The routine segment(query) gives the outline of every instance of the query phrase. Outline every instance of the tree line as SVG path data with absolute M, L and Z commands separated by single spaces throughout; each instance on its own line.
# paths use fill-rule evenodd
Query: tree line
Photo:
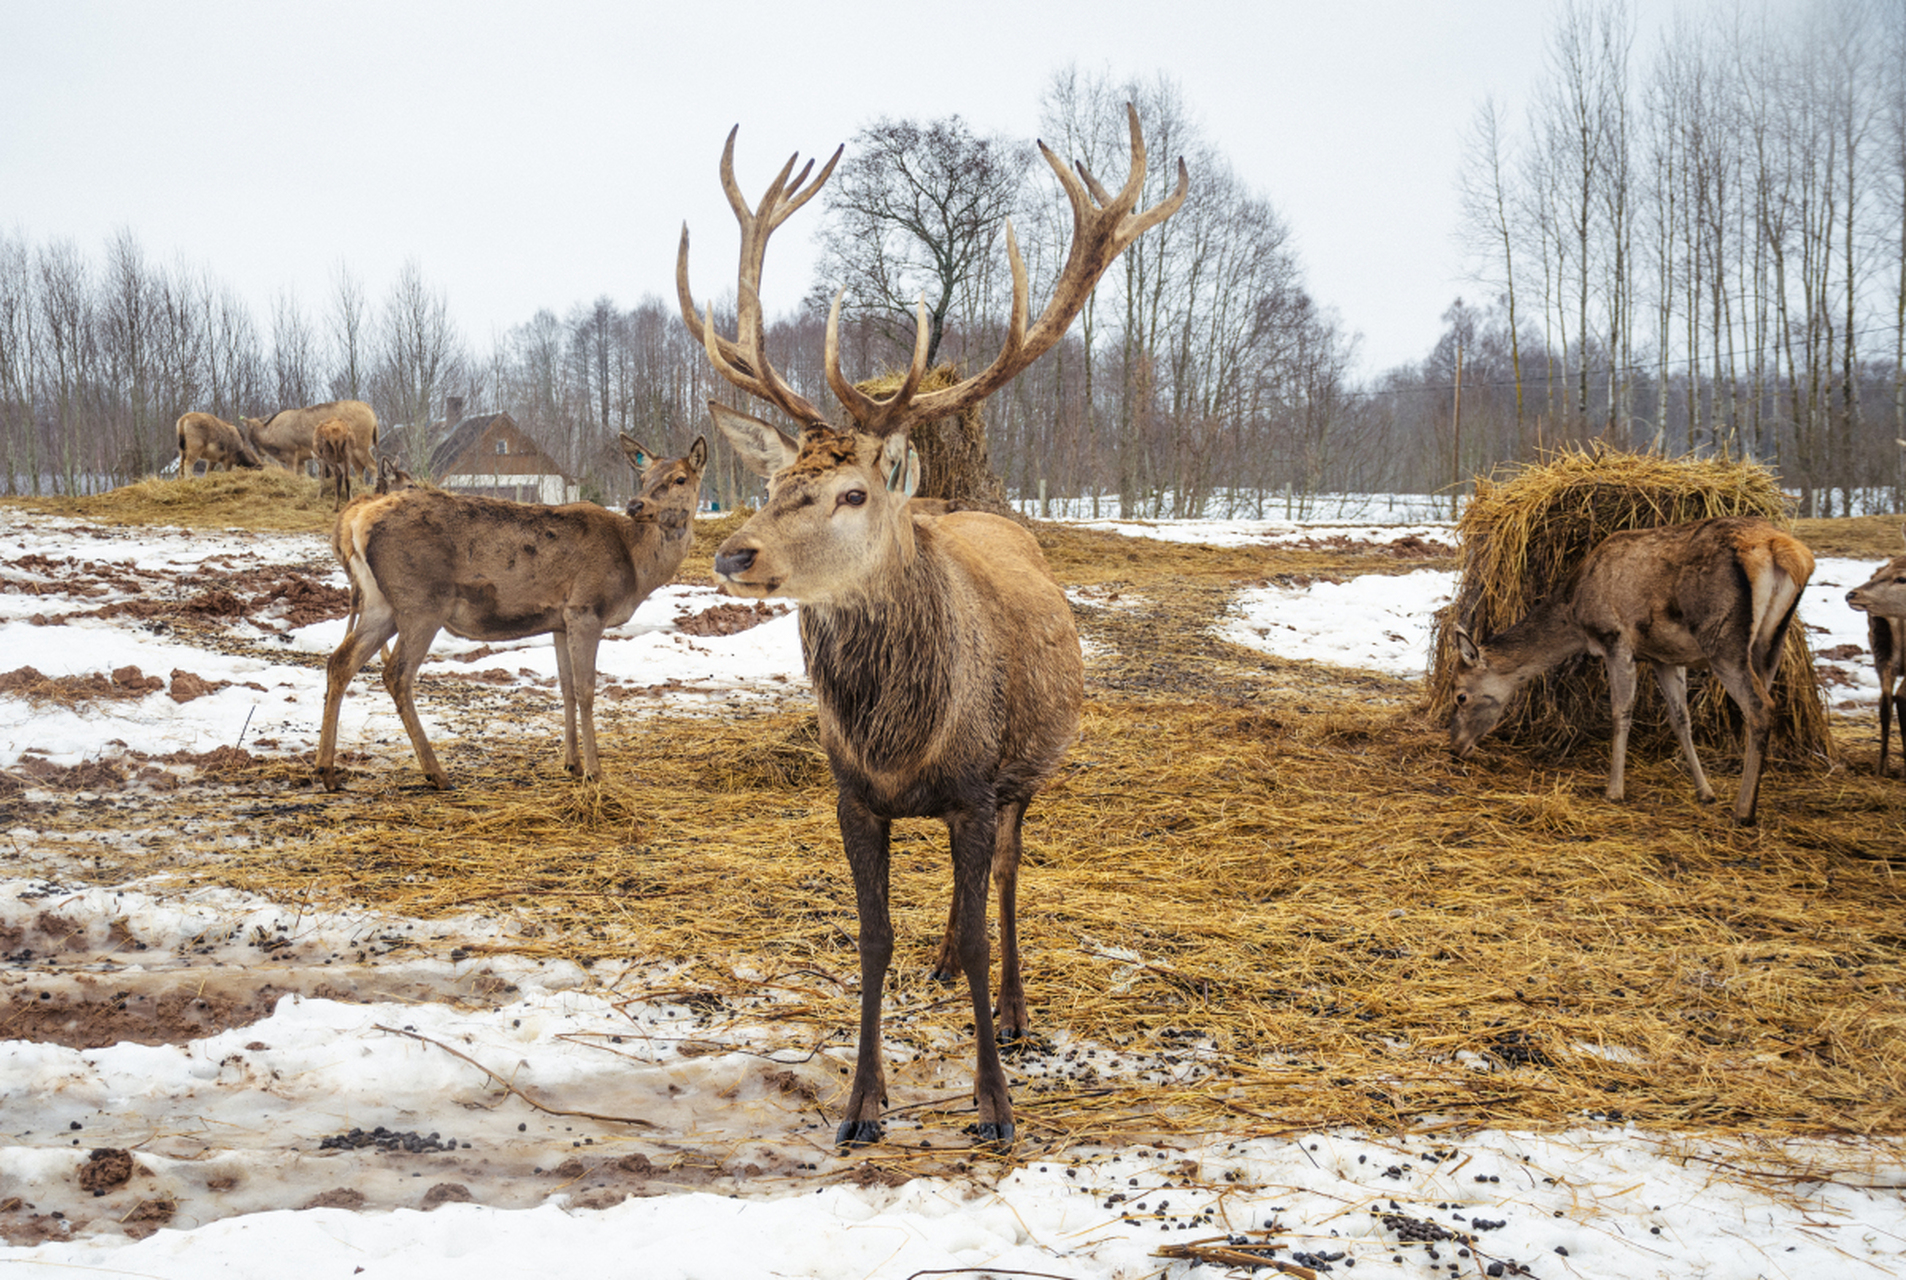
M 1063 67 L 1044 86 L 1037 131 L 1058 156 L 1116 188 L 1128 172 L 1124 103 L 1135 104 L 1151 159 L 1143 205 L 1165 195 L 1182 155 L 1191 171 L 1191 200 L 1115 264 L 1061 344 L 985 406 L 987 461 L 1018 504 L 1151 517 L 1299 512 L 1319 492 L 1451 492 L 1473 473 L 1575 442 L 1756 458 L 1776 464 L 1809 513 L 1832 514 L 1906 497 L 1906 151 L 1906 10 L 1885 0 L 1821 0 L 1780 20 L 1717 7 L 1680 17 L 1644 50 L 1621 0 L 1572 0 L 1557 11 L 1538 88 L 1519 118 L 1485 100 L 1470 126 L 1459 185 L 1476 290 L 1448 308 L 1443 335 L 1421 361 L 1355 380 L 1356 335 L 1308 290 L 1284 219 L 1209 140 L 1177 83 Z M 127 229 L 94 261 L 66 240 L 38 246 L 0 233 L 0 482 L 10 492 L 75 491 L 148 475 L 172 455 L 171 421 L 191 408 L 228 418 L 344 396 L 369 400 L 386 424 L 438 423 L 447 397 L 510 414 L 594 497 L 623 485 L 617 431 L 672 452 L 705 430 L 707 399 L 736 400 L 682 324 L 673 300 L 596 301 L 535 314 L 479 354 L 458 331 L 447 297 L 413 260 L 377 301 L 343 265 L 315 310 L 282 293 L 261 319 L 207 270 L 153 265 Z M 875 119 L 857 133 L 808 221 L 821 251 L 808 297 L 766 327 L 769 358 L 799 392 L 825 403 L 822 351 L 827 310 L 842 289 L 842 366 L 856 378 L 904 365 L 912 350 L 915 300 L 925 298 L 932 359 L 974 371 L 997 351 L 1009 313 L 1008 220 L 1029 270 L 1035 312 L 1066 255 L 1072 222 L 1062 189 L 1028 138 L 980 135 L 956 116 L 930 121 Z M 759 488 L 718 443 L 707 481 L 723 505 L 751 500 Z M 733 332 L 733 282 L 710 278 L 719 324 Z M 427 459 L 430 432 L 407 432 L 413 467 Z
M 1474 115 L 1459 181 L 1480 302 L 1456 300 L 1436 349 L 1419 366 L 1386 372 L 1371 390 L 1392 402 L 1403 464 L 1453 482 L 1500 459 L 1528 457 L 1557 444 L 1598 440 L 1633 448 L 1751 458 L 1774 464 L 1807 515 L 1845 514 L 1906 501 L 1906 142 L 1906 7 L 1889 0 L 1823 0 L 1780 16 L 1742 6 L 1684 13 L 1641 49 L 1631 11 L 1618 0 L 1565 3 L 1550 33 L 1543 75 L 1520 121 L 1489 100 Z

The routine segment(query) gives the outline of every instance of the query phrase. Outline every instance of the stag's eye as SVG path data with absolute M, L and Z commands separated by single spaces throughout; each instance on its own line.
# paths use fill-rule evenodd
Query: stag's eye
M 861 506 L 868 500 L 865 490 L 853 489 L 842 494 L 839 500 L 840 503 L 855 507 Z
M 1459 706 L 1466 705 L 1469 700 L 1469 695 L 1466 693 L 1458 693 L 1455 698 L 1455 703 Z

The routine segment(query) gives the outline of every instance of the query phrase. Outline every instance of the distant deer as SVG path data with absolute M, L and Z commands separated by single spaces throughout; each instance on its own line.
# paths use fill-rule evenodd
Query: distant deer
M 206 475 L 216 469 L 259 469 L 263 465 L 237 427 L 209 413 L 191 412 L 181 416 L 175 423 L 181 478 L 191 477 L 200 460 L 204 461 Z
M 751 212 L 733 175 L 734 131 L 723 152 L 719 174 L 742 231 L 737 341 L 722 338 L 695 308 L 688 282 L 688 232 L 684 226 L 676 277 L 684 320 L 723 377 L 799 422 L 798 441 L 760 420 L 710 402 L 715 422 L 750 467 L 771 480 L 764 507 L 719 547 L 714 570 L 731 595 L 796 600 L 805 660 L 817 696 L 820 733 L 838 789 L 837 815 L 859 907 L 860 1006 L 857 1070 L 836 1141 L 851 1145 L 878 1141 L 885 1095 L 880 1006 L 894 941 L 887 903 L 890 823 L 898 817 L 938 817 L 950 828 L 954 884 L 938 975 L 964 974 L 972 1004 L 978 1052 L 974 1087 L 981 1143 L 1009 1147 L 1016 1131 L 988 998 L 987 877 L 998 887 L 1001 949 L 998 1038 L 1010 1041 L 1030 1031 L 1018 953 L 1015 899 L 1023 817 L 1077 735 L 1082 695 L 1082 653 L 1070 609 L 1032 536 L 1009 519 L 973 510 L 915 514 L 908 505 L 921 476 L 909 430 L 983 401 L 1058 341 L 1106 268 L 1134 239 L 1181 207 L 1189 180 L 1180 160 L 1176 192 L 1154 208 L 1134 215 L 1147 168 L 1137 115 L 1130 110 L 1131 168 L 1125 187 L 1112 197 L 1083 169 L 1076 175 L 1040 144 L 1071 203 L 1075 227 L 1070 255 L 1043 314 L 1028 328 L 1027 275 L 1009 224 L 1005 240 L 1014 283 L 1010 326 L 1001 352 L 983 371 L 950 388 L 915 395 L 925 369 L 928 329 L 921 305 L 911 366 L 894 396 L 877 402 L 855 388 L 839 368 L 839 296 L 825 331 L 824 371 L 850 422 L 837 427 L 771 369 L 765 355 L 759 278 L 769 235 L 824 184 L 841 152 L 803 189 L 812 161 L 791 180 L 792 157 Z
M 440 789 L 450 786 L 419 721 L 413 698 L 416 674 L 439 628 L 468 639 L 497 642 L 553 632 L 563 704 L 565 769 L 592 780 L 600 776 L 593 712 L 598 644 L 604 629 L 625 623 L 645 597 L 672 577 L 693 540 L 692 521 L 708 447 L 699 437 L 683 459 L 648 461 L 655 457 L 625 433 L 620 444 L 641 479 L 627 515 L 582 502 L 550 507 L 413 488 L 363 500 L 343 511 L 333 537 L 362 611 L 328 662 L 326 700 L 317 759 L 318 776 L 329 790 L 341 789 L 343 775 L 334 765 L 339 707 L 350 680 L 387 639 L 398 640 L 382 672 L 427 780 Z
M 1879 711 L 1881 742 L 1878 772 L 1884 777 L 1888 772 L 1889 741 L 1895 713 L 1898 717 L 1903 757 L 1906 762 L 1906 683 L 1906 554 L 1884 563 L 1868 582 L 1846 593 L 1848 606 L 1869 614 L 1868 631 L 1880 688 Z
M 1650 664 L 1701 802 L 1715 799 L 1693 743 L 1686 693 L 1688 668 L 1710 668 L 1742 712 L 1746 739 L 1743 773 L 1733 817 L 1744 826 L 1755 822 L 1759 777 L 1771 721 L 1771 691 L 1791 622 L 1814 563 L 1809 549 L 1765 520 L 1725 517 L 1672 526 L 1617 532 L 1590 551 L 1573 577 L 1521 621 L 1480 645 L 1460 626 L 1456 633 L 1459 661 L 1451 735 L 1455 755 L 1464 759 L 1503 717 L 1514 694 L 1530 680 L 1573 656 L 1592 652 L 1605 662 L 1614 721 L 1608 799 L 1619 801 L 1625 796 L 1624 770 L 1638 663 Z
M 373 469 L 379 434 L 376 415 L 367 403 L 357 400 L 343 400 L 275 412 L 264 419 L 243 418 L 241 428 L 248 441 L 260 456 L 293 471 L 299 470 L 307 460 L 315 459 L 315 433 L 319 424 L 328 419 L 341 419 L 349 427 L 353 442 L 350 463 L 353 471 Z
M 319 424 L 314 430 L 314 447 L 320 470 L 321 484 L 330 486 L 334 494 L 334 510 L 341 511 L 348 499 L 353 469 L 351 465 L 353 444 L 350 426 L 341 418 L 330 418 Z

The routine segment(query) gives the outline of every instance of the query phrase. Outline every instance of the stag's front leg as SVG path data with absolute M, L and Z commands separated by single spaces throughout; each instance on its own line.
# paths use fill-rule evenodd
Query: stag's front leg
M 1012 1107 L 995 1035 L 989 988 L 989 950 L 985 908 L 989 873 L 994 863 L 996 820 L 994 807 L 989 804 L 983 808 L 949 817 L 959 931 L 957 942 L 959 967 L 966 977 L 973 1011 L 976 1037 L 975 1098 L 978 1114 L 975 1128 L 981 1143 L 1003 1150 L 1012 1146 L 1015 1130 Z
M 1662 663 L 1655 666 L 1655 679 L 1663 695 L 1669 719 L 1696 787 L 1697 797 L 1701 803 L 1713 803 L 1715 795 L 1699 759 L 1692 737 L 1691 720 L 1687 703 L 1686 667 Z
M 1604 658 L 1610 694 L 1613 723 L 1610 772 L 1606 793 L 1608 799 L 1619 802 L 1625 798 L 1625 760 L 1637 683 L 1635 660 L 1632 654 L 1618 647 L 1609 651 Z
M 843 793 L 836 806 L 845 851 L 855 883 L 858 920 L 861 993 L 859 1032 L 855 1072 L 845 1115 L 837 1131 L 837 1143 L 849 1146 L 878 1142 L 882 1135 L 881 1115 L 886 1099 L 882 1042 L 882 997 L 894 943 L 888 906 L 890 822 L 873 814 L 857 800 Z
M 1021 856 L 1022 831 L 1026 801 L 1004 803 L 997 812 L 992 875 L 997 895 L 1001 949 L 1001 978 L 997 1008 L 997 1036 L 1002 1045 L 1012 1044 L 1030 1035 L 1030 1019 L 1021 976 L 1016 923 L 1016 878 Z

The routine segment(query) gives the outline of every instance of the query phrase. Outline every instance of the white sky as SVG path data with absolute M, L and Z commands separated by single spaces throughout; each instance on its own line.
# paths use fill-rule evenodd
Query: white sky
M 697 296 L 732 288 L 734 227 L 715 178 L 722 138 L 739 121 L 738 175 L 752 200 L 791 151 L 825 155 L 874 117 L 963 115 L 980 130 L 1035 134 L 1038 96 L 1053 70 L 1069 61 L 1121 75 L 1170 75 L 1242 178 L 1287 216 L 1316 296 L 1365 337 L 1365 371 L 1426 355 L 1455 294 L 1475 295 L 1453 238 L 1460 143 L 1479 101 L 1492 92 L 1514 112 L 1539 72 L 1553 0 L 1181 0 L 1164 4 L 1111 0 L 896 6 L 833 0 L 715 5 L 639 3 L 119 3 L 0 0 L 0 226 L 41 243 L 68 236 L 96 260 L 115 229 L 129 226 L 153 261 L 204 266 L 245 296 L 268 331 L 271 296 L 290 288 L 310 314 L 323 312 L 338 263 L 348 263 L 376 305 L 413 255 L 477 351 L 542 306 L 558 311 L 605 293 L 626 307 L 649 291 L 668 297 L 681 222 L 695 230 Z M 765 280 L 770 311 L 792 307 L 808 284 L 813 207 L 777 239 Z M 1671 6 L 1641 2 L 1639 53 Z

